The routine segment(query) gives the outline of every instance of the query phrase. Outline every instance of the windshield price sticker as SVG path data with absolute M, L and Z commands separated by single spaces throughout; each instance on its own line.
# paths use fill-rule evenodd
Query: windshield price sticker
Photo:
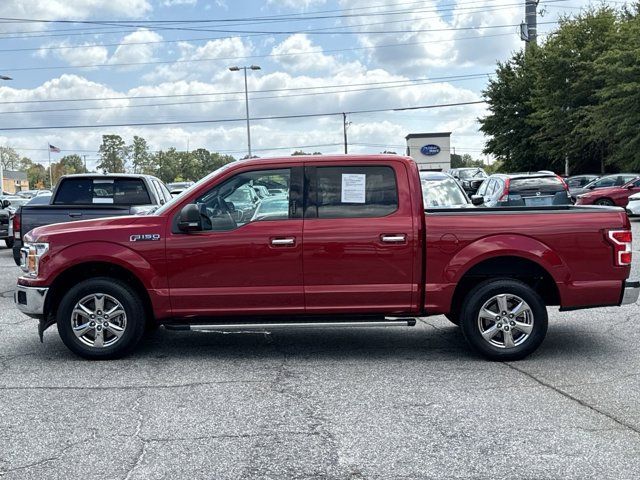
M 366 174 L 342 174 L 342 182 L 341 203 L 365 203 L 366 199 Z

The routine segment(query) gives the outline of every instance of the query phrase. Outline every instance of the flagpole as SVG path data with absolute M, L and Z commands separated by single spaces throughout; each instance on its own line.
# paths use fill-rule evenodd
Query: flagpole
M 52 173 L 51 162 L 51 154 L 50 156 L 51 151 L 51 147 L 49 143 L 47 144 L 48 158 L 49 167 L 50 181 L 50 189 L 53 189 Z

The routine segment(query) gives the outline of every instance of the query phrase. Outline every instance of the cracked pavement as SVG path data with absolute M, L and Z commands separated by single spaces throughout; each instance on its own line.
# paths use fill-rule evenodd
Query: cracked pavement
M 480 359 L 468 349 L 458 329 L 441 316 L 422 319 L 415 328 L 307 331 L 282 331 L 268 335 L 257 333 L 230 334 L 158 331 L 148 336 L 133 356 L 113 362 L 87 362 L 72 355 L 63 345 L 54 326 L 45 333 L 44 345 L 38 340 L 36 323 L 16 311 L 9 293 L 19 272 L 8 249 L 0 249 L 0 480 L 9 479 L 255 479 L 393 479 L 500 478 L 636 479 L 640 470 L 640 329 L 636 328 L 638 305 L 561 313 L 551 308 L 548 337 L 536 353 L 522 362 L 492 363 Z M 640 253 L 636 252 L 632 277 L 640 279 Z M 640 239 L 640 220 L 632 220 L 635 238 Z

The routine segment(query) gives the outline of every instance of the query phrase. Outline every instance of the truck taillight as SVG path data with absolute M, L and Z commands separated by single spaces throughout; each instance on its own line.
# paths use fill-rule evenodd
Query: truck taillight
M 20 233 L 20 216 L 19 214 L 15 214 L 12 219 L 12 225 L 14 237 L 15 239 L 19 239 L 21 238 Z
M 614 247 L 614 262 L 616 266 L 626 266 L 631 265 L 632 259 L 632 234 L 631 230 L 609 230 L 607 236 Z

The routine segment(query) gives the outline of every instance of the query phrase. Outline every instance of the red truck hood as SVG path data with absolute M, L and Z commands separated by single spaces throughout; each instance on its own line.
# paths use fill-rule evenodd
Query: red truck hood
M 116 227 L 120 227 L 128 225 L 135 225 L 149 220 L 148 216 L 131 215 L 133 216 L 123 216 L 85 220 L 64 223 L 52 224 L 36 228 L 26 234 L 33 240 L 45 241 L 49 236 L 55 234 L 63 234 L 72 233 L 89 230 L 94 231 L 98 230 L 103 231 Z

